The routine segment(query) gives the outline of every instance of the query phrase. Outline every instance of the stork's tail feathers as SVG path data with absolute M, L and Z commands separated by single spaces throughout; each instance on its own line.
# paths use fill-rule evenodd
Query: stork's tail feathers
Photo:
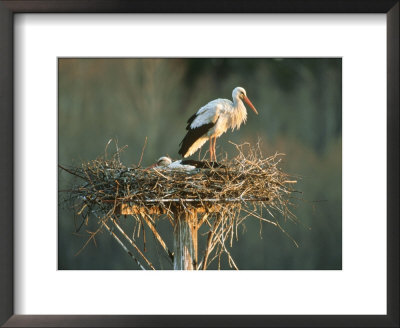
M 204 125 L 197 127 L 193 129 L 189 129 L 187 133 L 183 139 L 180 144 L 180 148 L 178 152 L 182 157 L 187 157 L 191 155 L 203 145 L 208 139 L 208 137 L 206 137 L 206 133 L 216 124 L 214 123 L 209 123 Z

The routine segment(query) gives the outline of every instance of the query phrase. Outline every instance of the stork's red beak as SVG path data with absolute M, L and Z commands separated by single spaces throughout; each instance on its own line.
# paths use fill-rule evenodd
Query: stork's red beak
M 258 116 L 258 113 L 256 109 L 249 99 L 248 100 L 247 96 L 243 95 L 243 99 L 251 108 Z

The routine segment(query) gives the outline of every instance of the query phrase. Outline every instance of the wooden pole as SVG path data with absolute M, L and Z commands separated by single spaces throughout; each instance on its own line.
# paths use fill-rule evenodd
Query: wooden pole
M 198 251 L 198 247 L 197 234 L 198 230 L 197 223 L 197 211 L 193 210 L 189 212 L 176 212 L 175 215 L 174 238 L 174 270 L 197 270 L 198 256 L 197 258 Z
M 184 211 L 175 207 L 173 211 L 174 215 L 174 247 L 173 266 L 174 270 L 198 270 L 198 230 L 201 225 L 208 216 L 207 212 L 212 212 L 220 210 L 220 206 L 216 204 L 212 208 L 199 207 Z M 141 214 L 144 219 L 146 215 L 157 214 L 165 214 L 165 210 L 157 206 L 150 207 L 148 208 L 135 205 L 125 204 L 121 204 L 119 210 L 122 215 L 130 215 Z M 172 257 L 161 238 L 153 226 L 145 220 L 149 225 L 158 240 L 171 258 Z M 198 222 L 197 217 L 197 213 L 206 213 L 206 215 L 201 222 Z

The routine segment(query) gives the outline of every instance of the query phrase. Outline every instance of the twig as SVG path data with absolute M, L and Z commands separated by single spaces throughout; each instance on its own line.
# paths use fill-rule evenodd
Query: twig
M 147 264 L 151 269 L 155 270 L 155 269 L 151 263 L 145 256 L 137 246 L 124 231 L 118 224 L 117 225 L 116 219 L 117 218 L 112 219 L 112 222 L 117 228 L 125 238 L 136 250 L 145 261 Z
M 174 259 L 173 255 L 170 251 L 161 237 L 154 226 L 151 222 L 146 216 L 149 216 L 146 214 L 142 214 L 142 217 L 150 229 L 153 233 L 156 239 L 160 244 L 172 262 L 170 263 L 173 263 L 173 259 Z
M 145 138 L 144 145 L 143 145 L 141 154 L 140 159 L 138 163 L 137 167 L 138 169 L 141 165 L 141 164 L 143 157 L 144 153 L 147 143 L 147 135 Z
M 110 234 L 120 245 L 127 253 L 137 264 L 142 270 L 146 270 L 139 261 L 126 247 L 122 242 L 116 235 L 108 226 L 106 223 L 102 221 L 103 226 L 108 230 Z
M 84 177 L 78 174 L 77 173 L 70 170 L 64 167 L 59 164 L 58 163 L 58 167 L 73 175 L 78 177 L 86 181 L 88 180 Z M 68 190 L 66 191 L 70 191 L 72 190 Z M 62 190 L 61 191 L 62 193 Z

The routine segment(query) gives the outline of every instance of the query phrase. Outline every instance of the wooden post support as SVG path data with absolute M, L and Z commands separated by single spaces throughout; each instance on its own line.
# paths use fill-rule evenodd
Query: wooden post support
M 206 208 L 202 206 L 194 208 L 184 211 L 176 207 L 172 210 L 174 214 L 174 247 L 173 266 L 174 270 L 198 270 L 198 230 L 210 213 L 220 211 L 221 205 L 215 203 L 212 207 Z M 150 221 L 148 221 L 145 215 L 159 215 L 164 214 L 167 212 L 158 206 L 148 207 L 126 204 L 121 204 L 118 211 L 121 215 L 136 215 L 140 214 L 146 222 L 164 249 L 169 252 L 164 242 Z M 198 213 L 206 213 L 199 223 L 197 216 Z M 169 253 L 171 259 L 173 255 Z
M 197 210 L 193 210 L 189 212 L 176 212 L 175 215 L 174 240 L 174 270 L 197 270 L 198 257 L 197 256 L 198 250 L 197 231 L 198 233 L 197 220 Z

